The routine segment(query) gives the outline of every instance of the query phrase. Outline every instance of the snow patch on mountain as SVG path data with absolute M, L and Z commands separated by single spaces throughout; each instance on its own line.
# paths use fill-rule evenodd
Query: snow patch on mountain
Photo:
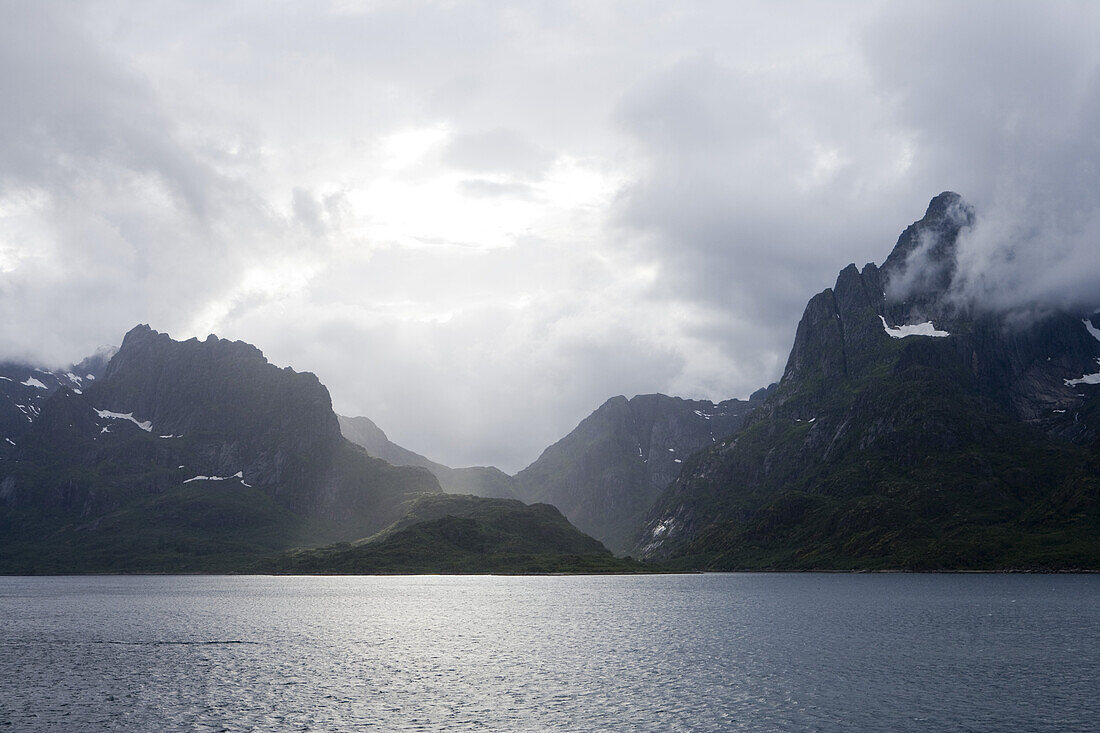
M 1079 378 L 1075 379 L 1068 379 L 1064 381 L 1067 386 L 1076 386 L 1081 384 L 1096 385 L 1100 385 L 1100 370 L 1096 373 L 1092 374 L 1086 374 Z M 1097 359 L 1098 365 L 1100 365 L 1100 359 Z
M 1094 385 L 1100 384 L 1100 370 L 1096 373 L 1092 374 L 1083 374 L 1080 378 L 1063 380 L 1067 386 L 1075 386 L 1083 384 Z M 1082 319 L 1083 324 L 1091 336 L 1100 342 L 1100 329 L 1095 328 L 1089 319 Z M 1100 359 L 1097 359 L 1098 365 L 1100 365 Z
M 32 376 L 26 380 L 20 383 L 26 386 L 30 386 L 45 390 L 49 388 L 40 381 Z
M 920 324 L 906 325 L 894 327 L 889 326 L 884 317 L 879 315 L 885 331 L 890 337 L 898 339 L 913 336 L 946 337 L 950 335 L 949 332 L 936 329 L 932 321 L 928 321 Z
M 132 412 L 123 414 L 109 411 L 96 409 L 95 412 L 102 418 L 128 420 L 144 431 L 151 432 L 152 428 L 152 421 L 139 421 L 134 417 Z
M 182 482 L 185 483 L 189 483 L 195 481 L 223 481 L 227 480 L 238 479 L 244 486 L 250 486 L 243 481 L 243 471 L 239 471 L 231 476 L 213 476 L 197 475 Z
M 1098 341 L 1100 341 L 1100 329 L 1098 329 L 1093 325 L 1089 319 L 1081 319 L 1088 332 Z

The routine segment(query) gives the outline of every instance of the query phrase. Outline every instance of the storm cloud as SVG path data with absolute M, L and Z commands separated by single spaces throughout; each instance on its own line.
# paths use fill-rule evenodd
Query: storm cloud
M 984 307 L 1027 312 L 1056 307 L 1095 308 L 1100 284 L 1100 10 L 1090 3 L 675 3 L 220 3 L 195 12 L 192 3 L 0 3 L 0 357 L 60 365 L 80 358 L 143 321 L 180 339 L 212 332 L 257 344 L 275 363 L 318 373 L 340 413 L 368 415 L 401 444 L 452 465 L 488 463 L 519 469 L 609 396 L 657 391 L 714 400 L 745 395 L 779 377 L 803 305 L 847 264 L 884 260 L 898 235 L 940 190 L 957 190 L 976 210 L 962 241 L 955 296 Z

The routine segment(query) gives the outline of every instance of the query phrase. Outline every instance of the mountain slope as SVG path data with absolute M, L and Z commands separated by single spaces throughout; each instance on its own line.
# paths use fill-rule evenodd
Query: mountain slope
M 61 387 L 65 387 L 79 394 L 86 387 L 102 376 L 109 360 L 117 350 L 113 347 L 101 347 L 94 355 L 65 369 L 55 371 L 31 365 L 9 362 L 0 364 L 0 459 L 10 457 L 23 436 L 28 433 L 35 419 L 41 412 L 44 401 Z
M 600 543 L 578 531 L 554 508 L 544 504 L 526 505 L 518 501 L 444 494 L 424 497 L 414 502 L 403 518 L 375 536 L 359 542 L 288 553 L 259 566 L 265 571 L 290 572 L 407 573 L 521 572 L 634 572 L 645 569 L 636 563 L 616 559 Z
M 635 551 L 648 558 L 676 558 L 684 566 L 715 568 L 1075 568 L 1100 566 L 1100 464 L 1098 387 L 1081 378 L 1095 371 L 1100 352 L 1095 317 L 1055 312 L 1029 323 L 978 310 L 951 297 L 958 235 L 973 221 L 973 211 L 954 193 L 935 197 L 923 218 L 904 232 L 883 266 L 845 267 L 834 286 L 811 299 L 799 324 L 787 367 L 778 387 L 738 433 L 691 459 L 675 483 L 659 498 L 635 540 Z
M 517 492 L 522 500 L 548 503 L 557 507 L 578 527 L 615 551 L 627 550 L 634 531 L 657 495 L 679 474 L 683 461 L 696 451 L 735 431 L 751 409 L 751 402 L 731 399 L 717 404 L 653 394 L 637 396 L 629 400 L 622 396 L 611 398 L 562 439 L 546 449 L 536 461 L 516 475 Z
M 396 466 L 418 466 L 428 469 L 437 479 L 445 492 L 455 494 L 469 494 L 490 498 L 516 498 L 514 480 L 495 466 L 480 466 L 453 468 L 440 464 L 390 441 L 384 432 L 370 418 L 338 416 L 341 432 L 348 440 L 364 448 L 370 455 L 384 460 Z
M 312 374 L 274 367 L 251 345 L 217 339 L 175 341 L 142 325 L 130 331 L 100 378 L 80 392 L 62 386 L 44 400 L 22 443 L 0 465 L 0 569 L 6 572 L 215 569 L 236 568 L 241 558 L 295 545 L 322 543 L 365 536 L 396 520 L 410 497 L 441 490 L 433 476 L 423 469 L 392 467 L 342 438 L 327 390 Z

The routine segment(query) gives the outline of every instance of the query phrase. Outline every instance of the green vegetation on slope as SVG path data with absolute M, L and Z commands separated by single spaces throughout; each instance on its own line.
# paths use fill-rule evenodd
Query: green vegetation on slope
M 526 505 L 519 501 L 458 495 L 425 496 L 413 503 L 405 517 L 371 538 L 352 544 L 344 543 L 312 550 L 297 550 L 261 563 L 255 568 L 261 572 L 390 574 L 405 573 L 600 573 L 653 572 L 656 566 L 616 558 L 597 541 L 578 531 L 553 507 L 544 504 Z
M 928 339 L 886 343 L 878 362 L 860 376 L 829 380 L 814 378 L 782 383 L 771 412 L 711 451 L 695 456 L 687 463 L 681 481 L 662 497 L 661 512 L 695 528 L 662 547 L 674 567 L 721 570 L 748 569 L 1063 570 L 1100 568 L 1100 446 L 1058 442 L 1010 415 L 1003 405 L 981 395 L 969 375 L 953 366 L 951 343 Z M 651 522 L 640 543 L 652 542 L 657 527 Z M 1082 413 L 1095 408 L 1095 396 L 1082 405 Z

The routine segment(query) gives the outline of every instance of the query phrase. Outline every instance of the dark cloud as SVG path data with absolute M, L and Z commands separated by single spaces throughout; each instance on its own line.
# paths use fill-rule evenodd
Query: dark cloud
M 0 355 L 55 363 L 78 359 L 142 321 L 182 338 L 211 332 L 255 342 L 277 363 L 319 373 L 341 411 L 371 416 L 396 439 L 441 461 L 520 467 L 611 394 L 659 391 L 715 399 L 744 395 L 778 377 L 804 304 L 848 263 L 884 260 L 900 232 L 940 190 L 957 190 L 974 206 L 976 219 L 960 246 L 958 298 L 1023 311 L 1091 303 L 1099 290 L 1100 88 L 1097 6 L 1085 3 L 839 4 L 769 2 L 645 4 L 351 2 L 207 5 L 197 14 L 192 3 L 11 3 L 0 7 Z
M 103 187 L 121 187 L 127 175 L 150 175 L 169 196 L 195 216 L 202 216 L 221 191 L 212 172 L 174 142 L 175 123 L 163 113 L 153 89 L 108 51 L 93 45 L 62 9 L 50 4 L 7 3 L 0 31 L 0 94 L 5 101 L 0 114 L 0 182 L 8 191 L 32 185 L 54 196 L 77 196 L 85 185 L 93 183 Z
M 836 272 L 850 260 L 866 261 L 886 256 L 891 238 L 914 216 L 908 212 L 922 210 L 924 193 L 912 194 L 902 172 L 891 171 L 899 156 L 887 132 L 876 126 L 874 100 L 868 109 L 843 110 L 856 92 L 845 82 L 814 89 L 793 69 L 794 78 L 736 71 L 711 58 L 680 63 L 626 94 L 616 117 L 650 159 L 646 173 L 625 189 L 616 209 L 619 222 L 648 255 L 662 262 L 661 295 L 719 310 L 727 327 L 711 322 L 707 328 L 726 345 L 732 359 L 745 360 L 746 344 L 769 355 L 755 362 L 770 369 L 747 373 L 734 389 L 743 394 L 777 376 L 773 371 L 789 347 L 796 321 L 809 295 L 831 284 Z M 872 207 L 866 191 L 877 184 L 880 189 Z M 752 339 L 739 338 L 748 325 L 755 332 Z
M 870 64 L 879 87 L 892 95 L 897 124 L 911 127 L 919 141 L 923 168 L 950 176 L 976 210 L 976 223 L 964 234 L 959 247 L 960 270 L 954 284 L 957 299 L 980 308 L 1033 312 L 1054 308 L 1094 309 L 1100 303 L 1100 139 L 1094 131 L 1100 128 L 1100 50 L 1095 41 L 1100 25 L 1100 8 L 1092 4 L 969 3 L 961 6 L 939 5 L 916 12 L 909 8 L 881 19 L 866 33 Z
M 744 344 L 772 355 L 746 376 L 766 380 L 765 365 L 781 364 L 806 297 L 829 284 L 846 262 L 883 261 L 903 227 L 919 216 L 930 196 L 954 187 L 978 208 L 977 223 L 963 235 L 955 297 L 994 308 L 1095 307 L 1100 296 L 1099 138 L 1090 131 L 1097 129 L 1097 9 L 1083 4 L 934 4 L 889 5 L 856 27 L 851 48 L 861 65 L 854 73 L 834 74 L 827 64 L 742 68 L 713 53 L 679 61 L 624 94 L 616 118 L 649 158 L 649 169 L 623 192 L 617 220 L 641 239 L 662 263 L 662 296 L 716 309 L 730 328 L 711 322 L 713 334 L 729 346 L 731 359 L 744 364 Z M 747 319 L 762 328 L 749 339 L 733 331 Z

